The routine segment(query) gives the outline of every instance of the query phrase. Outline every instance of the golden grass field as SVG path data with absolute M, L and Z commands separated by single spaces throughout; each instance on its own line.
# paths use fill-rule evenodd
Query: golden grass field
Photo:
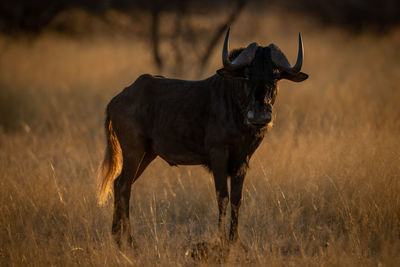
M 270 13 L 254 15 L 245 14 L 231 29 L 231 47 L 243 46 L 255 41 L 266 45 L 273 42 L 280 46 L 292 63 L 297 55 L 297 32 L 302 31 L 305 49 L 303 71 L 310 74 L 308 81 L 297 84 L 282 80 L 274 112 L 276 116 L 274 125 L 253 157 L 245 183 L 239 230 L 243 243 L 249 247 L 249 253 L 232 249 L 226 265 L 285 266 L 396 266 L 400 261 L 400 28 L 381 36 L 365 33 L 354 35 L 332 27 L 325 27 L 304 19 L 298 23 L 294 17 L 282 17 Z M 160 159 L 155 160 L 133 187 L 131 217 L 134 233 L 140 247 L 137 253 L 118 250 L 111 238 L 112 200 L 103 208 L 96 203 L 97 172 L 105 147 L 103 123 L 105 106 L 112 97 L 143 73 L 155 73 L 147 43 L 140 39 L 97 35 L 92 38 L 80 40 L 44 32 L 38 39 L 30 41 L 0 37 L 0 266 L 98 266 L 135 265 L 188 266 L 196 263 L 184 255 L 186 249 L 196 242 L 212 240 L 216 231 L 217 209 L 213 183 L 210 174 L 200 167 L 171 167 Z M 211 75 L 221 66 L 219 47 L 206 73 L 199 79 Z M 181 78 L 195 78 L 189 67 L 188 74 Z

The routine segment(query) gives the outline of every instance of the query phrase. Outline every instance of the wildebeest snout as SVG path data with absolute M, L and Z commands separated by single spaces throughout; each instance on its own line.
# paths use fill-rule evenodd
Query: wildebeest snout
M 250 107 L 247 113 L 247 119 L 250 124 L 259 125 L 265 125 L 272 121 L 272 106 L 269 104 L 265 104 L 263 105 L 255 105 L 254 107 Z

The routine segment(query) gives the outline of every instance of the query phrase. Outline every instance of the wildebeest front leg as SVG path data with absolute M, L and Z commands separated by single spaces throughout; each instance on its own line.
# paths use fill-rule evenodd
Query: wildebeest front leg
M 231 223 L 229 237 L 229 242 L 232 244 L 237 242 L 238 240 L 238 223 L 239 211 L 241 203 L 242 197 L 242 191 L 245 174 L 242 173 L 231 177 L 231 200 L 230 198 L 231 206 Z
M 213 173 L 217 199 L 219 216 L 218 219 L 217 241 L 221 246 L 225 246 L 228 244 L 226 234 L 225 222 L 226 214 L 226 209 L 229 201 L 229 197 L 227 183 L 227 164 L 228 156 L 226 151 L 221 150 L 213 151 L 211 165 Z
M 216 192 L 219 213 L 218 222 L 218 227 L 216 239 L 213 243 L 202 242 L 195 245 L 192 252 L 192 257 L 198 260 L 202 259 L 213 260 L 220 262 L 224 261 L 229 251 L 228 242 L 225 225 L 226 211 L 229 199 L 227 184 L 227 158 L 228 160 L 227 152 L 222 150 L 214 150 L 211 154 L 211 160 L 210 164 L 213 174 Z
M 218 176 L 214 176 L 215 186 L 217 198 L 218 208 L 219 213 L 218 222 L 217 242 L 221 244 L 223 246 L 227 245 L 227 241 L 225 223 L 226 214 L 226 210 L 229 199 L 227 185 L 227 177 L 225 176 L 220 176 L 216 175 Z

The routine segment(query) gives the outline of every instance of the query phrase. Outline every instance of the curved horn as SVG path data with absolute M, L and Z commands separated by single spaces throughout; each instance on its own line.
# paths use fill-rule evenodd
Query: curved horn
M 299 40 L 298 55 L 297 60 L 295 65 L 292 69 L 293 72 L 300 72 L 302 66 L 303 60 L 303 44 L 302 40 L 301 33 L 299 33 Z
M 228 42 L 230 30 L 230 27 L 228 27 L 225 38 L 223 46 L 222 57 L 222 59 L 224 67 L 227 67 L 231 65 L 231 63 L 229 59 L 228 50 Z
M 230 31 L 230 27 L 228 27 L 224 42 L 222 54 L 222 58 L 223 64 L 226 69 L 233 70 L 249 65 L 251 63 L 255 56 L 256 51 L 258 47 L 258 43 L 253 43 L 251 44 L 245 49 L 231 62 L 229 58 L 228 49 L 229 35 Z
M 269 46 L 272 48 L 271 54 L 271 58 L 274 63 L 280 68 L 290 73 L 296 73 L 300 72 L 302 66 L 303 60 L 303 52 L 304 54 L 303 48 L 303 44 L 302 40 L 301 33 L 299 33 L 299 41 L 298 54 L 296 63 L 292 68 L 283 53 L 274 45 Z

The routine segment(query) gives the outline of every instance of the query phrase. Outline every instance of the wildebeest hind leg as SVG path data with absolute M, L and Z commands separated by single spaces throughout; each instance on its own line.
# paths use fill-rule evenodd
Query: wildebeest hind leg
M 145 151 L 141 149 L 129 149 L 122 147 L 123 155 L 123 167 L 120 175 L 114 182 L 114 212 L 112 228 L 112 233 L 117 244 L 121 247 L 126 240 L 128 246 L 136 246 L 135 242 L 132 235 L 129 216 L 129 206 L 131 190 L 132 185 L 139 177 L 148 165 L 156 156 L 154 152 L 150 151 Z

